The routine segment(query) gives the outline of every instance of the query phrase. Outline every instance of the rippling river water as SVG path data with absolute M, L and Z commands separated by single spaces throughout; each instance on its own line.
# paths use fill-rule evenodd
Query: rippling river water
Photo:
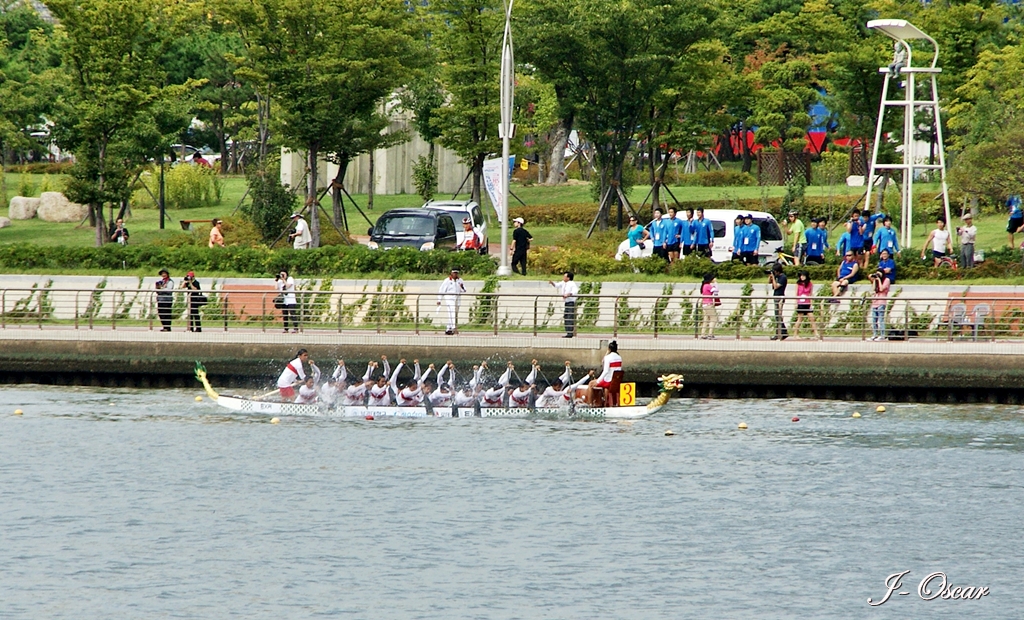
M 211 402 L 194 403 L 197 391 L 111 390 L 20 386 L 0 389 L 0 617 L 9 618 L 607 618 L 1019 618 L 1024 608 L 1024 547 L 1020 534 L 1024 504 L 1024 422 L 1016 406 L 891 406 L 884 415 L 863 404 L 794 400 L 678 400 L 663 412 L 632 424 L 494 419 L 393 421 L 287 419 L 273 426 L 266 417 L 226 415 Z M 987 586 L 991 593 L 980 600 L 921 600 L 916 586 L 933 571 L 943 571 L 952 585 Z M 879 608 L 867 605 L 885 595 L 885 577 L 906 570 L 903 591 Z

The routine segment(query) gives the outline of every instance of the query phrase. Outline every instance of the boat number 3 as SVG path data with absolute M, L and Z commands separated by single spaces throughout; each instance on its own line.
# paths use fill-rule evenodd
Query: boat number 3
M 636 393 L 635 383 L 620 383 L 619 406 L 631 406 L 635 405 Z

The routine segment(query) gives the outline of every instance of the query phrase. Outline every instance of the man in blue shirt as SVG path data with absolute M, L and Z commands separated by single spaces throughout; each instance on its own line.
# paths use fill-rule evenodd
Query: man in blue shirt
M 1020 231 L 1024 224 L 1024 212 L 1021 208 L 1021 197 L 1018 195 L 1011 195 L 1007 200 L 1006 205 L 1010 212 L 1007 228 L 1006 229 L 1009 235 L 1009 243 L 1011 248 L 1015 248 L 1014 241 L 1014 234 Z
M 882 227 L 878 228 L 874 236 L 874 245 L 879 253 L 883 250 L 888 250 L 891 257 L 900 252 L 896 231 L 891 228 L 891 218 L 887 216 L 882 219 Z
M 843 256 L 847 251 L 851 251 L 851 236 L 849 232 L 843 232 L 838 241 L 836 247 L 836 256 Z
M 732 244 L 728 249 L 732 253 L 731 260 L 738 262 L 741 260 L 743 234 L 745 229 L 743 221 L 743 216 L 738 214 L 735 218 L 734 223 Z
M 741 239 L 741 254 L 744 264 L 751 265 L 759 265 L 759 254 L 761 243 L 761 229 L 759 225 L 754 223 L 752 215 L 748 213 L 744 217 L 744 233 Z
M 678 260 L 680 253 L 680 240 L 684 224 L 684 221 L 678 218 L 675 207 L 668 207 L 668 218 L 663 220 L 663 224 L 666 236 L 666 247 L 670 263 Z
M 692 208 L 687 208 L 685 212 L 685 218 L 682 222 L 681 237 L 681 243 L 682 251 L 684 256 L 691 254 L 695 249 L 695 227 L 697 223 L 693 218 L 694 212 Z
M 665 228 L 662 223 L 662 210 L 659 208 L 653 210 L 652 219 L 648 226 L 649 233 L 653 246 L 653 255 L 668 260 L 666 241 Z
M 850 236 L 850 244 L 849 249 L 853 251 L 854 255 L 859 258 L 863 252 L 864 238 L 864 224 L 861 219 L 861 215 L 859 209 L 854 209 L 851 217 L 846 226 Z
M 704 209 L 699 207 L 696 211 L 697 220 L 693 223 L 694 232 L 693 233 L 694 237 L 695 251 L 702 256 L 710 258 L 713 247 L 714 232 L 712 224 L 709 220 L 704 219 Z
M 862 213 L 861 219 L 863 231 L 863 254 L 861 260 L 862 269 L 866 270 L 870 253 L 873 251 L 874 237 L 877 223 L 885 217 L 885 213 L 870 214 L 866 211 Z
M 826 250 L 830 248 L 829 240 L 828 219 L 825 217 L 820 217 L 818 220 L 818 228 L 821 232 L 823 242 L 823 246 Z
M 819 265 L 824 263 L 824 251 L 825 249 L 823 239 L 822 232 L 818 227 L 818 219 L 810 219 L 810 227 L 805 231 L 806 247 L 806 264 L 817 264 Z

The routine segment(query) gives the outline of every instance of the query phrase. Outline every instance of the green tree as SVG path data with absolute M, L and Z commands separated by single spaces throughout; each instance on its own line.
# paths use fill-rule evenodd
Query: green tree
M 426 6 L 431 45 L 440 67 L 438 79 L 448 96 L 445 104 L 436 110 L 436 115 L 431 121 L 438 130 L 440 143 L 455 152 L 471 169 L 471 198 L 479 203 L 481 195 L 483 161 L 490 154 L 500 151 L 501 145 L 498 135 L 499 113 L 499 71 L 504 15 L 498 0 L 430 0 Z
M 95 223 L 97 247 L 107 238 L 103 214 L 103 204 L 123 201 L 130 197 L 131 170 L 159 151 L 168 134 L 173 134 L 189 120 L 179 107 L 194 84 L 167 86 L 165 73 L 158 63 L 173 27 L 165 4 L 158 0 L 52 0 L 48 6 L 61 23 L 68 40 L 62 50 L 69 83 L 55 110 L 55 135 L 61 147 L 73 151 L 76 157 L 67 190 L 70 199 L 90 205 Z
M 283 145 L 306 152 L 308 170 L 306 196 L 314 248 L 320 244 L 320 221 L 317 206 L 317 162 L 319 157 L 333 155 L 345 161 L 380 144 L 379 134 L 385 123 L 380 108 L 386 98 L 402 85 L 410 70 L 419 63 L 412 15 L 400 0 L 254 0 L 246 4 L 225 0 L 219 4 L 221 12 L 236 24 L 246 45 L 252 70 L 264 77 L 276 107 L 275 126 Z

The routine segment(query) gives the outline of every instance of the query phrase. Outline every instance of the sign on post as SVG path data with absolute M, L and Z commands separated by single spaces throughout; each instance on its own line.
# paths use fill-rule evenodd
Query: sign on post
M 631 406 L 635 405 L 636 393 L 635 383 L 621 383 L 619 390 L 619 406 Z

